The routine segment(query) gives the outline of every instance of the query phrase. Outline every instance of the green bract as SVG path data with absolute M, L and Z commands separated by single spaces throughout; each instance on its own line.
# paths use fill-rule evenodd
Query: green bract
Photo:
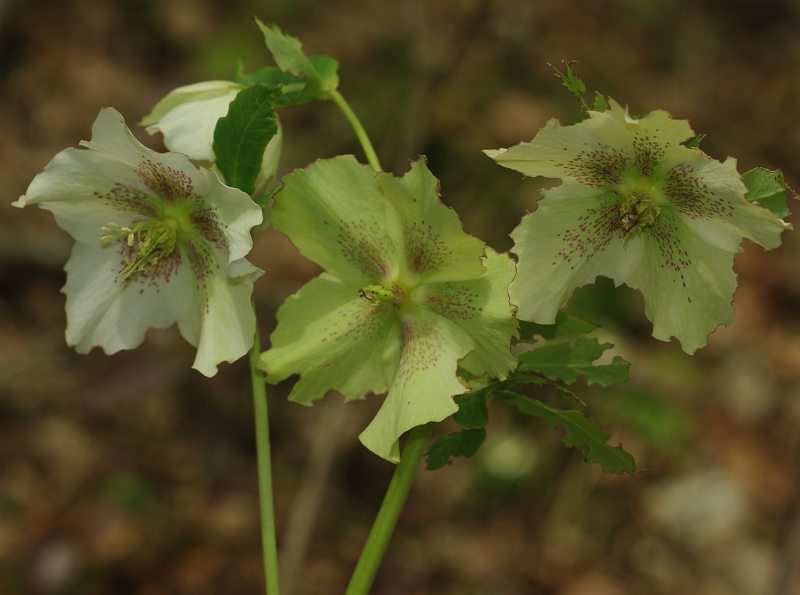
M 198 349 L 193 367 L 209 377 L 216 373 L 218 362 L 238 360 L 251 347 L 256 323 L 250 302 L 253 281 L 262 273 L 245 259 L 252 246 L 250 229 L 262 221 L 262 211 L 244 192 L 224 186 L 211 171 L 196 168 L 183 153 L 158 153 L 141 145 L 126 127 L 121 115 L 111 108 L 103 109 L 92 127 L 92 141 L 80 143 L 87 149 L 68 148 L 59 153 L 35 178 L 15 206 L 35 204 L 53 212 L 58 224 L 77 240 L 66 268 L 67 343 L 83 354 L 98 345 L 108 354 L 140 345 L 148 327 L 164 328 L 177 322 L 181 334 Z
M 719 324 L 728 324 L 733 318 L 732 297 L 737 282 L 731 263 L 743 236 L 769 249 L 779 246 L 781 232 L 789 226 L 771 212 L 744 199 L 746 191 L 731 157 L 721 164 L 698 150 L 679 144 L 694 136 L 687 121 L 672 119 L 665 111 L 655 111 L 637 120 L 612 100 L 608 111 L 590 111 L 587 119 L 573 126 L 562 126 L 553 119 L 530 141 L 511 148 L 484 151 L 499 164 L 531 176 L 560 178 L 563 184 L 545 192 L 535 212 L 524 217 L 512 234 L 519 259 L 518 273 L 509 290 L 520 319 L 549 324 L 577 287 L 593 282 L 599 274 L 643 291 L 646 315 L 654 324 L 653 336 L 665 341 L 674 335 L 689 354 L 706 344 L 708 334 Z
M 221 176 L 213 147 L 215 129 L 219 120 L 228 114 L 230 105 L 244 87 L 234 82 L 217 80 L 202 82 L 176 88 L 159 101 L 150 113 L 141 120 L 140 124 L 146 127 L 147 132 L 151 134 L 162 132 L 164 139 L 164 144 L 169 150 L 185 154 L 196 164 L 215 170 Z M 263 151 L 260 170 L 254 183 L 254 197 L 262 194 L 274 177 L 278 166 L 282 145 L 282 133 L 279 124 L 277 130 L 267 144 Z
M 391 461 L 399 460 L 398 438 L 410 428 L 449 417 L 457 408 L 452 397 L 468 390 L 455 374 L 459 363 L 472 373 L 504 378 L 516 363 L 509 349 L 516 327 L 506 289 L 515 272 L 511 259 L 490 250 L 479 240 L 464 233 L 456 213 L 439 202 L 436 180 L 421 160 L 402 178 L 375 172 L 348 156 L 320 161 L 284 178 L 284 186 L 276 194 L 271 223 L 289 236 L 301 252 L 326 270 L 281 305 L 271 347 L 261 358 L 271 383 L 300 374 L 289 398 L 307 405 L 334 389 L 348 399 L 363 398 L 368 392 L 389 393 L 379 412 L 360 437 L 366 448 Z

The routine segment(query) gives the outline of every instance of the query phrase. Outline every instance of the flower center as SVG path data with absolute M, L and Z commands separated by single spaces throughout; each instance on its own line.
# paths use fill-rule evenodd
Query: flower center
M 359 291 L 361 297 L 373 303 L 380 302 L 387 302 L 399 307 L 405 302 L 408 292 L 397 282 L 393 282 L 387 286 L 379 285 L 378 284 L 366 286 Z
M 618 207 L 620 227 L 626 240 L 654 223 L 661 211 L 662 195 L 651 179 L 640 179 L 628 180 L 616 190 L 622 200 Z
M 117 274 L 119 281 L 127 281 L 140 274 L 150 275 L 158 272 L 175 257 L 182 240 L 193 233 L 191 219 L 192 205 L 162 205 L 159 213 L 154 217 L 123 226 L 111 222 L 102 228 L 101 242 L 104 246 L 122 241 L 123 267 Z

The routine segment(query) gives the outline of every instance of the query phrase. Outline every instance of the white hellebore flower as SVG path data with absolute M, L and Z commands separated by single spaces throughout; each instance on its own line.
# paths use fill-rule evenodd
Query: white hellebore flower
M 168 150 L 186 154 L 194 163 L 211 168 L 223 179 L 225 179 L 215 166 L 216 158 L 212 147 L 215 128 L 218 120 L 227 115 L 230 103 L 244 87 L 234 82 L 217 80 L 202 82 L 176 88 L 159 101 L 150 113 L 141 120 L 140 125 L 145 126 L 148 134 L 163 133 L 164 143 Z M 282 131 L 278 120 L 278 130 L 265 149 L 259 174 L 256 180 L 254 197 L 263 194 L 274 177 L 278 166 L 282 145 Z
M 251 228 L 262 222 L 262 210 L 243 192 L 223 185 L 212 171 L 196 168 L 184 154 L 154 152 L 137 141 L 116 110 L 104 107 L 93 125 L 91 142 L 80 142 L 87 149 L 68 148 L 58 153 L 13 205 L 21 207 L 36 203 L 53 213 L 58 224 L 76 240 L 66 267 L 67 281 L 62 291 L 66 294 L 67 343 L 83 354 L 98 345 L 108 354 L 140 345 L 148 327 L 163 328 L 177 322 L 181 335 L 198 348 L 193 367 L 208 377 L 216 373 L 218 362 L 238 360 L 251 347 L 256 323 L 250 302 L 253 282 L 262 272 L 244 258 L 252 249 Z

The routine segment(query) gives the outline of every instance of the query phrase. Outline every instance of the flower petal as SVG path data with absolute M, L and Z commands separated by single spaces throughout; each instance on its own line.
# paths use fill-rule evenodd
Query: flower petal
M 423 158 L 412 164 L 411 169 L 401 179 L 389 174 L 379 174 L 379 181 L 382 192 L 394 208 L 402 225 L 403 248 L 402 277 L 408 280 L 414 279 L 426 283 L 441 281 L 469 279 L 484 275 L 481 260 L 485 245 L 482 241 L 465 233 L 456 212 L 441 202 L 438 189 L 439 183 L 427 167 Z
M 277 131 L 268 143 L 265 149 L 260 170 L 255 183 L 254 197 L 258 197 L 266 193 L 276 174 L 279 164 L 282 151 L 282 144 L 283 136 L 280 121 L 276 115 Z
M 645 255 L 636 271 L 628 279 L 627 284 L 642 291 L 645 302 L 645 314 L 654 324 L 653 337 L 667 342 L 673 336 L 679 340 L 684 351 L 690 354 L 707 343 L 707 337 L 718 325 L 731 323 L 734 314 L 732 299 L 736 284 L 736 276 L 733 270 L 733 253 L 705 243 L 696 236 L 681 217 L 663 212 L 652 226 L 645 229 L 641 235 Z
M 612 100 L 609 110 L 601 112 L 590 111 L 588 118 L 574 125 L 562 126 L 554 118 L 530 141 L 508 149 L 489 150 L 483 151 L 502 166 L 519 171 L 528 176 L 540 176 L 574 181 L 598 189 L 609 189 L 622 183 L 626 175 L 634 170 L 645 176 L 652 176 L 665 154 L 679 143 L 691 137 L 693 133 L 687 121 L 672 119 L 667 112 L 656 110 L 641 118 L 635 119 L 629 116 L 628 111 Z
M 456 372 L 458 361 L 473 348 L 473 342 L 465 332 L 449 320 L 420 308 L 412 314 L 406 314 L 403 320 L 403 340 L 402 355 L 397 373 L 387 396 L 377 415 L 359 437 L 364 446 L 378 455 L 393 462 L 398 462 L 400 457 L 398 441 L 401 435 L 412 428 L 431 422 L 439 422 L 458 410 L 452 396 L 466 392 L 468 388 L 457 379 Z
M 80 353 L 89 352 L 92 347 L 99 346 L 108 354 L 138 346 L 143 340 L 146 331 L 149 327 L 164 328 L 174 323 L 189 308 L 192 280 L 189 268 L 183 263 L 178 263 L 167 277 L 149 277 L 133 278 L 125 283 L 116 277 L 123 266 L 122 254 L 116 246 L 101 247 L 99 242 L 92 244 L 77 242 L 66 265 L 67 281 L 62 291 L 66 294 L 67 327 L 66 342 Z
M 382 393 L 387 390 L 394 376 L 399 358 L 400 340 L 400 322 L 395 309 L 385 302 L 372 303 L 359 295 L 359 286 L 344 283 L 324 272 L 286 300 L 278 311 L 278 325 L 271 337 L 272 347 L 262 355 L 261 362 L 268 374 L 268 382 L 277 382 L 295 374 L 301 374 L 290 395 L 291 400 L 306 404 L 323 397 L 329 390 L 336 390 L 348 400 L 362 398 L 369 392 Z
M 204 275 L 199 276 L 195 265 L 193 293 L 190 299 L 191 306 L 183 317 L 178 320 L 178 326 L 182 335 L 188 342 L 197 347 L 197 353 L 192 367 L 208 377 L 216 375 L 218 363 L 235 361 L 247 353 L 252 346 L 256 325 L 251 299 L 254 280 L 263 273 L 243 258 L 230 266 L 239 274 L 235 278 L 227 274 L 229 266 L 224 251 L 214 250 L 214 264 L 205 269 Z
M 534 213 L 526 215 L 511 235 L 515 242 L 512 252 L 518 255 L 517 275 L 510 285 L 511 303 L 518 308 L 517 315 L 520 319 L 545 324 L 553 324 L 557 312 L 568 300 L 576 288 L 591 283 L 600 275 L 611 278 L 618 285 L 625 282 L 642 258 L 643 250 L 640 237 L 630 237 L 626 243 L 622 238 L 617 207 L 619 199 L 615 194 L 599 194 L 591 188 L 568 182 L 546 192 Z
M 722 163 L 709 158 L 697 149 L 680 148 L 681 161 L 667 172 L 664 193 L 690 228 L 708 244 L 732 252 L 741 251 L 740 242 L 744 236 L 768 249 L 773 249 L 780 245 L 782 232 L 792 227 L 766 209 L 749 201 L 744 197 L 747 191 L 736 168 L 736 160 L 730 157 Z
M 341 156 L 327 160 L 321 160 L 304 169 L 296 171 L 283 178 L 283 187 L 276 195 L 271 217 L 272 226 L 289 236 L 301 253 L 341 280 L 363 285 L 388 278 L 396 274 L 398 268 L 401 227 L 395 212 L 383 196 L 375 174 L 366 166 L 361 165 L 351 156 Z
M 213 210 L 215 216 L 225 224 L 221 229 L 225 237 L 228 251 L 228 264 L 244 258 L 251 251 L 253 243 L 251 233 L 251 229 L 263 221 L 263 210 L 245 193 L 238 189 L 229 187 L 221 183 L 214 172 L 202 169 L 198 172 L 202 178 L 201 188 L 197 191 L 203 196 L 205 204 Z
M 177 88 L 164 97 L 139 124 L 146 126 L 148 134 L 163 133 L 165 146 L 170 150 L 186 154 L 191 160 L 210 163 L 216 160 L 212 147 L 214 130 L 218 119 L 226 115 L 230 104 L 242 87 L 237 83 L 217 80 L 203 82 Z
M 423 304 L 432 311 L 451 320 L 472 338 L 475 348 L 459 364 L 474 375 L 486 375 L 503 380 L 516 366 L 516 359 L 510 352 L 511 338 L 517 334 L 517 323 L 513 315 L 513 310 L 509 302 L 508 287 L 515 274 L 515 263 L 506 255 L 497 253 L 489 248 L 483 261 L 486 270 L 484 275 L 477 279 L 438 283 L 425 286 Z

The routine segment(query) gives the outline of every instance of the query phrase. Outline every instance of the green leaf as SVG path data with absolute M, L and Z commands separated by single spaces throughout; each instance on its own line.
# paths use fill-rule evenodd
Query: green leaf
M 598 91 L 595 91 L 594 100 L 594 111 L 606 111 L 610 109 L 610 107 L 607 98 L 603 94 Z
M 576 61 L 563 59 L 562 62 L 565 67 L 565 72 L 562 73 L 560 70 L 550 63 L 547 64 L 561 81 L 562 85 L 572 94 L 576 96 L 580 96 L 586 92 L 586 87 L 582 80 L 577 76 L 572 67 L 572 65 L 576 63 Z
M 227 115 L 218 120 L 214 133 L 213 149 L 217 159 L 217 166 L 225 178 L 226 184 L 240 189 L 248 194 L 252 194 L 261 166 L 265 149 L 270 140 L 277 133 L 277 122 L 272 102 L 275 91 L 261 84 L 257 84 L 241 91 L 231 103 Z
M 787 206 L 786 195 L 787 190 L 796 196 L 793 190 L 787 184 L 782 173 L 778 170 L 773 171 L 758 167 L 742 174 L 742 180 L 748 190 L 746 199 L 768 209 L 777 216 L 782 218 L 787 216 L 791 213 Z
M 701 133 L 693 138 L 693 139 L 686 144 L 686 148 L 699 148 L 702 141 L 707 135 L 706 133 Z
M 627 381 L 629 377 L 629 364 L 619 356 L 615 356 L 611 363 L 597 365 L 593 363 L 612 345 L 608 344 L 600 344 L 596 338 L 578 336 L 573 342 L 549 343 L 520 354 L 518 372 L 538 372 L 551 379 L 572 383 L 580 376 L 584 376 L 589 385 L 609 386 Z
M 484 428 L 488 422 L 488 417 L 487 398 L 491 388 L 489 387 L 454 397 L 459 409 L 453 416 L 457 424 L 463 429 L 467 430 Z
M 438 439 L 430 448 L 427 454 L 427 459 L 426 468 L 429 470 L 436 470 L 451 462 L 451 458 L 456 456 L 467 457 L 473 456 L 477 451 L 483 442 L 486 434 L 483 429 L 473 429 L 459 432 Z
M 586 334 L 592 332 L 599 327 L 580 318 L 559 311 L 553 324 L 541 324 L 524 321 L 520 321 L 520 341 L 531 342 L 534 336 L 538 335 L 547 340 L 563 337 L 581 334 Z
M 237 68 L 236 82 L 246 87 L 252 86 L 256 84 L 261 84 L 270 87 L 284 86 L 288 85 L 301 83 L 303 81 L 299 77 L 286 73 L 275 67 L 268 66 L 249 73 L 245 73 L 243 64 L 240 61 Z
M 338 62 L 329 56 L 306 56 L 302 49 L 302 43 L 296 38 L 285 34 L 276 26 L 269 27 L 256 19 L 257 24 L 263 33 L 266 44 L 280 70 L 297 78 L 292 83 L 283 85 L 283 92 L 277 101 L 278 105 L 287 107 L 307 103 L 316 99 L 324 100 L 330 98 L 330 93 L 338 88 Z
M 620 446 L 615 447 L 608 444 L 609 435 L 604 432 L 578 410 L 563 410 L 551 407 L 535 399 L 516 394 L 502 396 L 506 401 L 524 414 L 539 417 L 545 421 L 550 428 L 562 427 L 565 432 L 561 442 L 566 446 L 581 449 L 587 462 L 599 464 L 604 471 L 614 473 L 632 473 L 635 469 L 635 463 L 633 457 Z

